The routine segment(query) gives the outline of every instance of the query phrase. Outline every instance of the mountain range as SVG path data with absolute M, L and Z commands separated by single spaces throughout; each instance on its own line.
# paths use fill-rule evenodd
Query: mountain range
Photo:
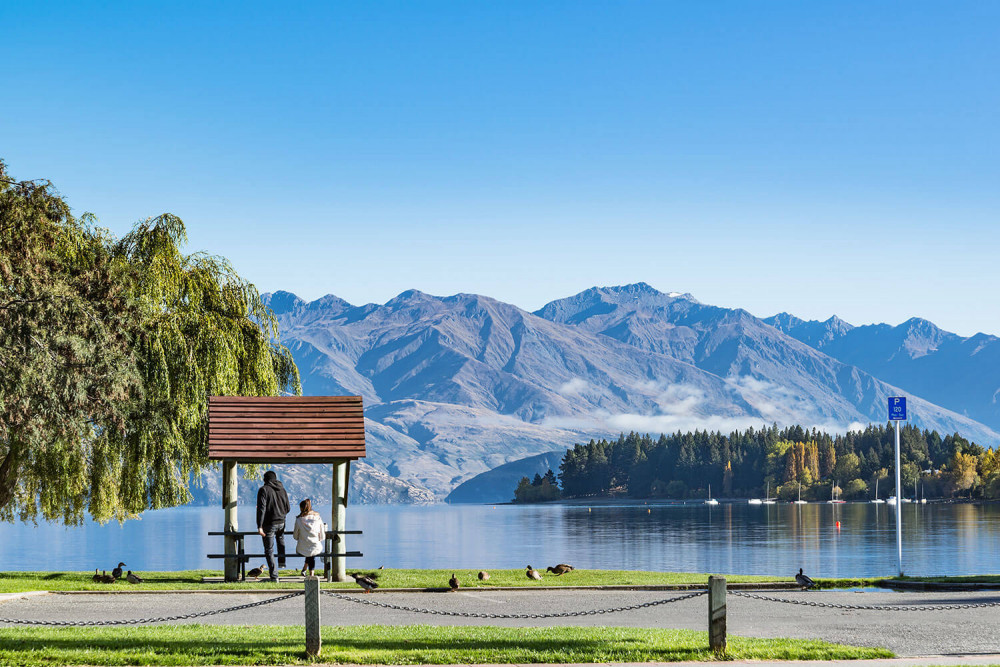
M 729 430 L 774 423 L 841 431 L 884 420 L 888 395 L 908 395 L 912 423 L 944 433 L 958 432 L 985 446 L 997 441 L 1000 418 L 995 401 L 1000 382 L 997 338 L 991 336 L 957 337 L 921 320 L 891 326 L 855 327 L 836 319 L 808 323 L 785 313 L 762 320 L 743 310 L 704 305 L 688 294 L 660 292 L 644 283 L 613 287 L 596 287 L 550 303 L 533 313 L 485 296 L 468 294 L 439 297 L 409 289 L 384 304 L 353 305 L 331 294 L 309 303 L 286 291 L 264 296 L 278 318 L 283 342 L 293 351 L 306 395 L 353 394 L 364 396 L 368 448 L 367 467 L 358 465 L 355 484 L 370 491 L 352 499 L 375 502 L 441 500 L 463 482 L 503 464 L 623 431 L 671 432 L 695 429 Z M 398 493 L 371 494 L 380 486 L 376 473 L 394 477 Z

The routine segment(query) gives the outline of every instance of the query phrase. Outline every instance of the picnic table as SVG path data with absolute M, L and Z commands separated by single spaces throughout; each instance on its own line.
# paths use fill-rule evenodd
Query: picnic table
M 258 531 L 209 531 L 208 536 L 222 536 L 234 540 L 237 546 L 235 554 L 208 554 L 207 557 L 211 559 L 235 559 L 239 565 L 240 581 L 246 581 L 246 564 L 251 559 L 267 557 L 264 553 L 246 553 L 245 544 L 245 537 L 250 536 L 260 537 Z M 323 558 L 324 568 L 324 578 L 328 581 L 332 581 L 333 573 L 332 563 L 334 558 L 362 557 L 363 553 L 359 551 L 351 551 L 340 553 L 335 553 L 332 545 L 340 540 L 340 535 L 359 535 L 364 534 L 359 530 L 345 530 L 343 531 L 327 531 L 325 541 L 323 553 L 317 554 L 316 558 Z M 293 557 L 306 558 L 296 553 L 294 551 L 285 554 L 285 558 Z M 286 530 L 286 534 L 290 535 L 290 532 Z

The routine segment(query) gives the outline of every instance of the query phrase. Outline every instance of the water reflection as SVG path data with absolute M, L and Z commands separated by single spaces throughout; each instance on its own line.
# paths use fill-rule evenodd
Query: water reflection
M 635 503 L 586 507 L 573 505 L 498 506 L 352 507 L 348 514 L 348 528 L 364 530 L 363 537 L 349 537 L 349 548 L 363 550 L 366 558 L 349 563 L 352 567 L 515 568 L 570 562 L 582 568 L 789 574 L 801 567 L 814 576 L 878 576 L 896 573 L 895 510 L 891 506 L 867 504 L 750 505 L 725 504 L 719 506 Z M 221 529 L 222 509 L 200 507 L 148 512 L 140 521 L 102 526 L 91 524 L 81 527 L 0 525 L 0 570 L 68 570 L 109 569 L 120 559 L 136 570 L 220 568 L 220 561 L 207 559 L 205 554 L 221 552 L 221 538 L 207 536 L 208 531 Z M 995 571 L 994 556 L 1000 549 L 1000 507 L 989 505 L 909 505 L 903 505 L 904 569 L 910 575 L 987 573 Z M 253 507 L 240 510 L 240 527 L 253 527 Z

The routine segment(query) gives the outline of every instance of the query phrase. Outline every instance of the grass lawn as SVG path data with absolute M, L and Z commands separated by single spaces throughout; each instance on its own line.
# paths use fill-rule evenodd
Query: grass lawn
M 44 629 L 0 628 L 0 664 L 15 666 L 54 665 L 256 665 L 329 663 L 387 664 L 629 662 L 712 660 L 705 632 L 659 629 L 567 627 L 528 628 L 421 626 L 380 626 L 324 627 L 322 658 L 312 661 L 304 655 L 304 632 L 301 627 L 188 625 L 126 628 L 78 628 Z M 893 657 L 890 651 L 837 645 L 815 640 L 729 638 L 727 658 L 738 660 L 809 660 Z
M 524 570 L 489 570 L 490 579 L 482 583 L 477 578 L 477 570 L 439 570 L 385 569 L 377 572 L 379 585 L 383 588 L 446 588 L 453 571 L 465 588 L 510 586 L 633 585 L 707 584 L 708 574 L 604 570 L 579 570 L 559 576 L 544 573 L 541 581 L 528 580 Z M 273 589 L 276 585 L 263 581 L 259 582 L 207 584 L 201 582 L 202 576 L 220 576 L 222 571 L 191 570 L 171 572 L 139 572 L 146 582 L 134 586 L 122 580 L 112 584 L 99 584 L 92 581 L 93 572 L 0 572 L 0 593 L 23 592 L 37 590 L 167 590 L 190 589 L 204 590 L 221 589 Z M 727 575 L 728 582 L 791 581 L 793 577 Z M 358 589 L 355 583 L 324 583 L 322 587 Z M 299 574 L 291 570 L 281 572 L 287 575 Z M 278 587 L 302 585 L 278 583 Z
M 921 582 L 927 582 L 957 584 L 972 583 L 995 584 L 1000 584 L 1000 575 L 994 574 L 989 575 L 979 575 L 945 576 L 910 577 L 910 576 L 887 578 L 892 580 Z
M 387 569 L 376 572 L 381 588 L 446 588 L 453 571 L 465 588 L 624 585 L 659 585 L 706 584 L 709 574 L 693 573 L 605 570 L 579 570 L 559 576 L 544 573 L 541 581 L 528 580 L 522 569 L 510 570 L 489 570 L 490 579 L 482 583 L 477 578 L 477 570 L 441 570 Z M 265 581 L 261 582 L 205 584 L 201 582 L 202 576 L 221 576 L 221 571 L 207 570 L 190 570 L 169 572 L 140 572 L 146 582 L 134 586 L 122 580 L 110 585 L 93 583 L 92 572 L 0 572 L 0 594 L 40 590 L 62 591 L 67 590 L 155 590 L 272 589 L 276 586 Z M 816 579 L 818 588 L 825 589 L 875 586 L 875 581 L 899 579 L 895 577 Z M 942 577 L 903 577 L 901 581 L 926 581 L 956 583 L 1000 583 L 1000 575 Z M 793 576 L 726 575 L 728 583 L 771 582 L 793 582 Z M 323 583 L 324 588 L 357 589 L 356 583 Z M 301 586 L 290 582 L 277 584 L 280 588 Z M 283 570 L 282 575 L 298 575 L 294 570 Z

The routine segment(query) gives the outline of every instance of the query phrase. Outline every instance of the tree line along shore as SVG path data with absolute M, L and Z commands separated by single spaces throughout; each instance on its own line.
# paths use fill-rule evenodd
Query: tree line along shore
M 568 448 L 559 466 L 559 473 L 536 474 L 533 480 L 523 477 L 514 491 L 514 502 L 534 502 L 589 497 L 615 497 L 683 499 L 707 499 L 710 485 L 714 494 L 727 498 L 773 498 L 779 500 L 865 500 L 892 495 L 897 495 L 894 476 L 894 431 L 890 425 L 871 425 L 864 429 L 837 435 L 797 425 L 783 428 L 774 425 L 759 429 L 750 428 L 726 434 L 704 430 L 654 436 L 632 432 L 613 439 L 593 440 Z M 958 434 L 944 435 L 907 424 L 901 428 L 901 497 L 1000 499 L 1000 455 L 992 448 L 985 449 Z

